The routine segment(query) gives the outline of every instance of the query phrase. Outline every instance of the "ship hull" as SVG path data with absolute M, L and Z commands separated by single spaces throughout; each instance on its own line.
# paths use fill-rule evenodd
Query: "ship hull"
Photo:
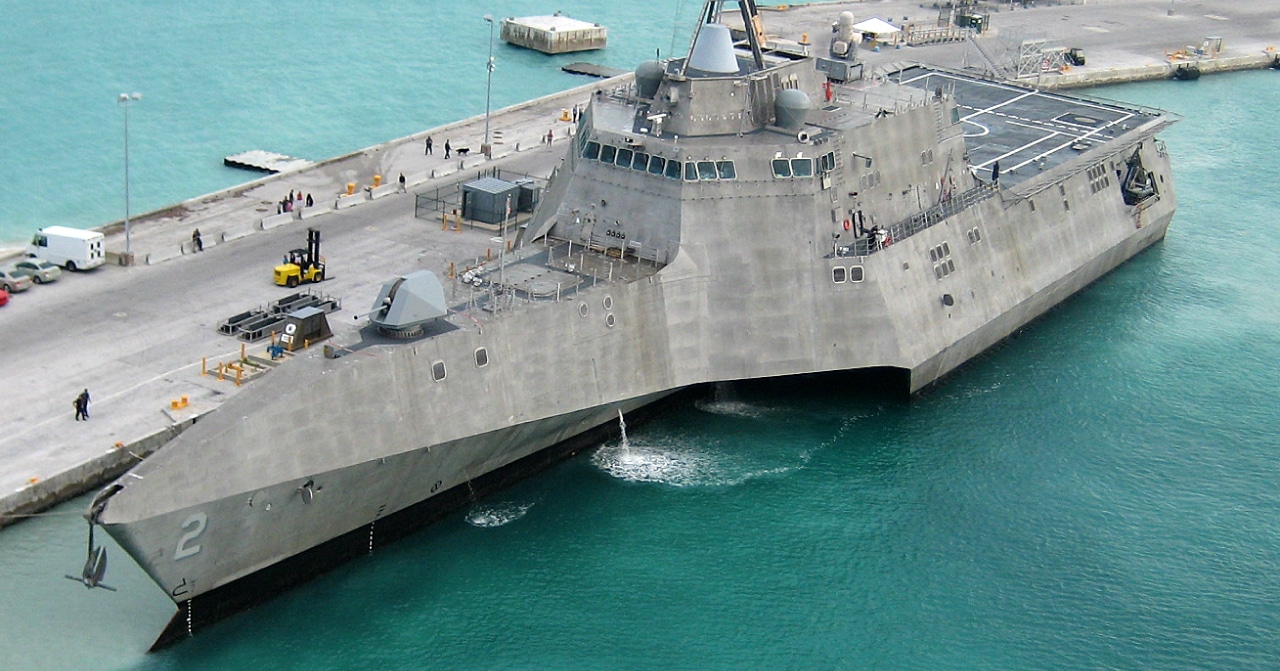
M 169 646 L 222 619 L 252 607 L 324 573 L 356 557 L 369 554 L 492 493 L 569 458 L 582 450 L 619 435 L 618 412 L 625 410 L 632 424 L 643 422 L 691 390 L 656 393 L 616 407 L 595 408 L 534 427 L 523 427 L 549 436 L 564 437 L 565 427 L 587 425 L 589 429 L 568 435 L 549 446 L 538 448 L 504 465 L 437 492 L 293 555 L 263 556 L 252 569 L 224 577 L 222 582 L 212 587 L 200 586 L 195 578 L 180 580 L 168 592 L 179 608 L 153 644 L 152 651 Z M 172 519 L 192 515 L 188 509 L 154 519 L 151 524 L 103 525 L 129 550 L 163 544 L 147 530 L 165 534 L 173 527 Z M 365 497 L 371 500 L 394 500 L 393 489 L 415 489 L 430 493 L 438 472 L 399 469 L 402 475 L 394 481 L 383 479 L 384 491 L 366 490 Z M 362 465 L 324 475 L 331 489 L 354 484 L 376 488 L 362 473 L 373 465 Z M 300 506 L 289 507 L 285 497 L 275 497 L 273 527 L 284 528 L 303 522 L 296 514 Z M 214 518 L 246 505 L 242 496 L 198 506 L 203 515 Z M 173 584 L 172 572 L 144 566 L 160 585 Z M 502 439 L 494 436 L 474 440 L 478 450 Z M 424 447 L 420 458 L 431 453 Z M 416 455 L 404 455 L 406 461 Z

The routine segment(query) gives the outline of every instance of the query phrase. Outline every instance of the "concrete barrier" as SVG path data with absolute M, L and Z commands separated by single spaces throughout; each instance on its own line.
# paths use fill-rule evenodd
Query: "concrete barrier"
M 146 265 L 153 265 L 177 258 L 183 255 L 184 251 L 181 245 L 170 247 L 163 247 L 158 250 L 146 253 Z
M 370 200 L 375 200 L 391 194 L 398 193 L 400 190 L 400 185 L 397 180 L 392 182 L 369 190 L 369 196 Z
M 180 245 L 182 254 L 186 255 L 187 254 L 196 253 L 194 242 L 189 241 L 183 243 Z M 213 238 L 203 238 L 203 250 L 207 251 L 217 245 L 217 243 Z
M 253 232 L 253 228 L 243 227 L 222 231 L 221 240 L 224 243 L 245 237 L 249 235 Z
M 433 179 L 437 179 L 452 175 L 458 171 L 458 166 L 455 164 L 449 164 L 432 170 L 431 173 Z
M 274 228 L 294 221 L 296 215 L 292 212 L 287 212 L 275 215 L 270 215 L 261 219 L 260 224 L 261 230 L 269 230 Z
M 431 170 L 406 175 L 406 184 L 411 187 L 427 182 L 431 177 Z
M 342 196 L 338 198 L 334 205 L 334 209 L 339 210 L 348 209 L 359 205 L 368 202 L 368 193 L 363 191 L 359 191 L 349 196 Z
M 113 480 L 138 463 L 138 458 L 145 458 L 194 423 L 198 419 L 193 417 L 118 448 L 110 448 L 103 454 L 55 475 L 38 481 L 0 499 L 0 527 L 4 527 L 73 497 L 88 492 Z
M 305 220 L 333 212 L 334 206 L 328 203 L 318 203 L 314 205 L 304 208 L 300 211 L 299 218 Z
M 482 165 L 489 160 L 486 156 L 480 155 L 481 156 L 469 157 L 461 161 L 460 169 L 467 170 Z

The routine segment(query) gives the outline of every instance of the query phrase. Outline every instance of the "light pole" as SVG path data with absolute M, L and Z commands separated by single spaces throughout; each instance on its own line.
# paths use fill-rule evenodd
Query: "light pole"
M 493 36 L 494 22 L 493 17 L 485 14 L 484 19 L 489 25 L 489 54 L 487 64 L 486 112 L 485 113 L 485 128 L 484 141 L 481 150 L 483 154 L 487 157 L 491 156 L 490 132 L 490 115 L 491 97 L 492 75 L 495 68 L 493 53 Z
M 135 92 L 131 94 L 121 93 L 118 97 L 118 103 L 124 107 L 124 157 L 125 179 L 125 216 L 124 220 L 126 237 L 126 263 L 132 265 L 131 248 L 130 211 L 129 147 L 128 115 L 130 103 L 142 99 L 141 93 Z

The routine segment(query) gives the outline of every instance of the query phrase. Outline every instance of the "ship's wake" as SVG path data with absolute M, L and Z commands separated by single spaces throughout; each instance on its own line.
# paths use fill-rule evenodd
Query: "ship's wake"
M 769 413 L 768 408 L 741 401 L 732 383 L 716 383 L 711 398 L 695 401 L 694 406 L 701 411 L 724 416 L 756 418 L 762 417 Z
M 533 504 L 522 504 L 510 502 L 476 504 L 466 515 L 465 519 L 467 523 L 479 528 L 490 528 L 502 526 L 521 518 L 526 514 Z
M 735 486 L 755 479 L 781 476 L 805 468 L 818 452 L 847 440 L 848 435 L 859 422 L 879 414 L 883 409 L 876 409 L 866 412 L 852 414 L 841 419 L 833 435 L 808 445 L 780 441 L 776 450 L 753 450 L 748 454 L 696 444 L 697 440 L 678 436 L 646 436 L 641 444 L 632 444 L 627 436 L 625 421 L 619 417 L 621 432 L 620 443 L 602 445 L 591 457 L 592 464 L 612 477 L 630 482 L 663 484 L 675 487 L 722 487 Z M 711 406 L 741 406 L 764 414 L 768 409 L 732 401 L 714 401 Z
M 759 418 L 765 416 L 769 412 L 768 408 L 763 407 L 739 401 L 714 399 L 716 400 L 695 401 L 694 406 L 701 411 L 719 415 L 736 417 Z

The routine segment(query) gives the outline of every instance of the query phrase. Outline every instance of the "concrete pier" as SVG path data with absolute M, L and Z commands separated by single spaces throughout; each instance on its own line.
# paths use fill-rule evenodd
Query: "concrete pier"
M 501 24 L 501 39 L 511 44 L 539 51 L 548 54 L 554 54 L 601 49 L 605 47 L 607 42 L 607 29 L 600 25 L 563 16 L 558 13 L 551 16 L 540 16 L 504 19 Z
M 443 157 L 442 145 L 480 147 L 485 119 L 480 115 L 197 198 L 131 220 L 133 258 L 154 260 L 129 267 L 110 265 L 85 273 L 66 273 L 60 281 L 34 290 L 40 300 L 14 299 L 5 309 L 5 356 L 0 358 L 0 378 L 23 392 L 23 401 L 7 404 L 0 429 L 0 527 L 105 483 L 239 391 L 234 381 L 200 373 L 240 357 L 239 343 L 216 332 L 224 318 L 264 305 L 292 291 L 273 285 L 270 272 L 285 251 L 302 246 L 308 225 L 323 230 L 323 252 L 334 275 L 318 288 L 342 300 L 345 309 L 330 316 L 330 324 L 339 335 L 360 325 L 351 315 L 366 311 L 386 278 L 423 267 L 447 278 L 451 265 L 497 251 L 490 231 L 415 218 L 413 192 L 452 188 L 493 168 L 545 177 L 560 163 L 573 126 L 561 111 L 588 103 L 593 92 L 630 84 L 630 73 L 498 110 L 490 119 L 498 137 L 492 156 Z M 1230 69 L 1267 67 L 1280 44 L 1274 0 L 1204 0 L 1177 4 L 1171 16 L 1169 0 L 1082 0 L 1076 4 L 1040 2 L 1035 8 L 992 11 L 986 39 L 1039 33 L 1061 45 L 1087 50 L 1087 66 L 1038 74 L 1022 84 L 1042 88 L 1067 88 L 1168 77 L 1177 63 L 1195 63 L 1205 75 Z M 826 53 L 825 30 L 841 11 L 902 21 L 936 22 L 937 10 L 896 1 L 825 3 L 762 14 L 768 34 L 797 42 L 807 33 L 817 53 Z M 981 67 L 969 43 L 951 42 L 859 53 L 870 72 L 896 61 L 915 61 L 962 69 Z M 1170 59 L 1170 55 L 1211 35 L 1223 37 L 1223 49 L 1212 58 Z M 124 248 L 123 225 L 118 222 L 104 226 L 109 256 L 119 258 Z M 311 195 L 314 205 L 278 216 L 275 205 L 291 193 Z M 92 393 L 89 422 L 74 422 L 71 401 L 85 387 Z M 191 250 L 192 231 L 200 229 L 206 251 Z M 423 151 L 426 137 L 434 138 L 434 154 Z M 173 401 L 185 396 L 190 404 L 174 409 Z M 399 192 L 399 174 L 405 175 L 406 193 Z

